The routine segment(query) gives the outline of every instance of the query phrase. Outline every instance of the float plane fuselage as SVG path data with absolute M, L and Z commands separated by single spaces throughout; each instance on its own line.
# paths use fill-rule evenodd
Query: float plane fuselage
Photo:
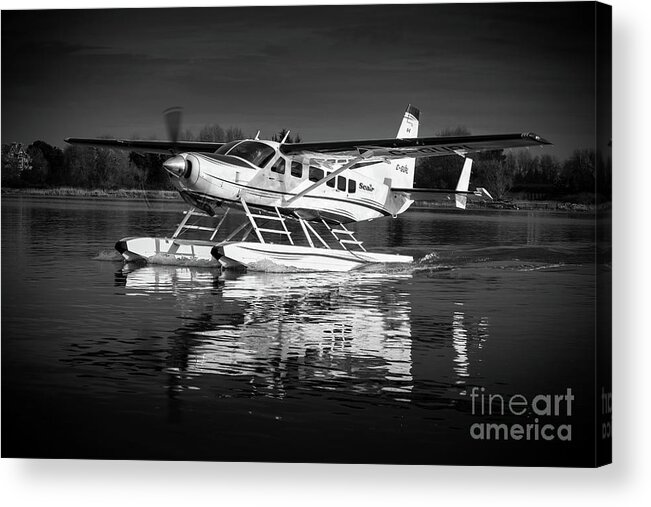
M 415 158 L 451 155 L 467 158 L 470 154 L 482 151 L 550 144 L 545 140 L 532 133 L 492 135 L 417 138 L 420 111 L 411 105 L 406 110 L 396 138 L 387 139 L 293 143 L 286 143 L 257 139 L 247 139 L 224 143 L 218 143 L 115 140 L 68 138 L 67 143 L 136 151 L 173 154 L 163 165 L 175 187 L 190 204 L 206 211 L 214 206 L 241 208 L 242 199 L 252 208 L 271 210 L 277 207 L 283 214 L 296 216 L 308 220 L 325 220 L 346 223 L 368 220 L 385 216 L 396 216 L 406 210 L 419 192 L 433 193 L 434 189 L 413 189 Z M 468 193 L 467 184 L 465 188 L 447 189 L 445 193 Z
M 525 133 L 470 136 L 418 137 L 420 110 L 410 105 L 404 113 L 396 138 L 295 143 L 278 142 L 256 138 L 222 143 L 178 141 L 181 110 L 174 108 L 166 112 L 171 141 L 153 141 L 75 138 L 65 139 L 71 144 L 172 155 L 162 164 L 173 184 L 185 201 L 192 207 L 172 238 L 126 238 L 115 245 L 127 260 L 138 257 L 150 258 L 157 253 L 198 256 L 215 256 L 225 266 L 243 265 L 249 267 L 266 255 L 274 262 L 287 262 L 294 266 L 320 269 L 331 260 L 341 270 L 351 269 L 364 262 L 406 262 L 412 257 L 400 256 L 390 259 L 385 255 L 368 253 L 344 225 L 389 216 L 396 217 L 408 209 L 416 197 L 427 198 L 446 196 L 453 198 L 457 207 L 465 208 L 468 197 L 492 198 L 485 189 L 469 190 L 473 154 L 484 151 L 545 145 L 550 143 L 536 134 Z M 216 249 L 211 242 L 184 242 L 177 238 L 194 209 L 213 217 L 220 209 L 243 209 L 251 223 L 239 243 L 230 241 L 232 234 Z M 414 189 L 415 160 L 421 157 L 457 155 L 465 159 L 456 189 Z M 345 252 L 334 253 L 313 227 L 314 223 L 320 223 L 327 228 Z M 298 222 L 309 245 L 303 247 L 296 245 L 285 223 L 286 218 Z M 288 245 L 265 241 L 263 233 L 285 235 Z M 259 226 L 256 220 L 278 220 L 283 228 L 275 230 Z M 243 243 L 251 229 L 255 231 L 259 244 Z M 350 245 L 358 246 L 363 253 L 350 251 Z M 209 240 L 214 240 L 221 221 Z M 314 238 L 321 243 L 316 248 Z

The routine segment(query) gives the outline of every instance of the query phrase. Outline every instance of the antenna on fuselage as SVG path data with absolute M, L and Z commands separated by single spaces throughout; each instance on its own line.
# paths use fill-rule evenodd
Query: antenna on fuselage
M 291 131 L 289 130 L 288 130 L 280 143 L 280 144 L 284 144 L 288 137 Z
M 258 130 L 254 139 L 257 140 L 259 140 L 260 130 Z

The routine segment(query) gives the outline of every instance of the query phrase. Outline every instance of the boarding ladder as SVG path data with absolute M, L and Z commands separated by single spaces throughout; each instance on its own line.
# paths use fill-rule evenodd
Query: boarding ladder
M 202 225 L 198 225 L 199 220 L 196 220 L 192 223 L 188 223 L 191 217 L 199 217 L 199 219 L 206 218 L 212 218 L 204 212 L 193 207 L 184 212 L 184 217 L 173 234 L 171 239 L 175 239 L 184 233 L 191 230 L 211 232 L 211 235 L 209 241 L 213 241 L 219 231 L 227 216 L 230 209 L 226 209 L 221 218 L 215 227 L 210 227 Z
M 241 198 L 241 203 L 245 212 L 258 239 L 261 243 L 265 244 L 266 242 L 263 237 L 263 233 L 283 235 L 287 237 L 291 245 L 295 245 L 292 238 L 292 234 L 288 229 L 285 223 L 285 218 L 280 213 L 277 207 L 274 207 L 275 215 L 267 215 L 252 213 L 249 208 L 245 200 Z M 283 229 L 274 229 L 261 227 L 257 224 L 256 219 L 278 221 L 281 225 Z
M 347 229 L 343 223 L 339 222 L 337 227 L 332 228 L 325 220 L 321 219 L 322 223 L 329 231 L 335 239 L 341 246 L 345 250 L 350 250 L 347 245 L 357 245 L 362 251 L 366 252 L 365 248 L 362 241 L 357 240 L 355 237 L 355 232 Z

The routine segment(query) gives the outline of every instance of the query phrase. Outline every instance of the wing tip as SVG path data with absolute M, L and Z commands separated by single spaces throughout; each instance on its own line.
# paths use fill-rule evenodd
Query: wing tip
M 522 137 L 531 139 L 542 145 L 552 145 L 553 143 L 542 137 L 532 132 L 522 133 Z

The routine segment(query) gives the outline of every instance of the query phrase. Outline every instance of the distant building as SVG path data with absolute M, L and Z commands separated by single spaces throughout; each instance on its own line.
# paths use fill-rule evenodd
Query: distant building
M 3 159 L 3 170 L 6 165 L 10 165 L 18 171 L 18 174 L 22 174 L 25 171 L 31 169 L 31 159 L 25 150 L 25 146 L 21 143 L 11 143 Z

